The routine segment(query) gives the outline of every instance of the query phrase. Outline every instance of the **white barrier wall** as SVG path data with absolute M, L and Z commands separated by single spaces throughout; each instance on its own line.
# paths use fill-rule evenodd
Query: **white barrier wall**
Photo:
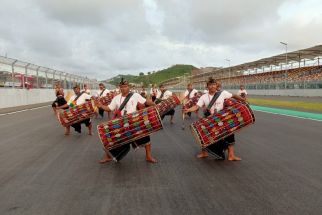
M 53 89 L 32 89 L 28 90 L 24 89 L 0 89 L 0 109 L 3 108 L 22 106 L 42 103 L 54 101 L 56 97 Z M 247 90 L 249 95 L 263 95 L 284 96 L 320 97 L 322 97 L 322 89 L 294 89 L 290 90 Z M 233 93 L 237 93 L 236 89 L 231 90 L 227 90 Z M 95 96 L 96 90 L 92 90 L 91 94 Z M 72 92 L 65 90 L 65 95 Z M 182 92 L 182 90 L 178 91 L 173 89 L 174 92 Z
M 19 106 L 30 105 L 49 102 L 54 101 L 56 98 L 54 89 L 29 89 L 31 90 L 23 89 L 1 89 L 0 87 L 0 109 L 3 108 L 15 107 Z M 72 95 L 72 90 L 65 90 L 65 96 L 69 94 L 70 92 Z M 92 90 L 90 94 L 95 95 L 97 92 L 97 90 Z
M 28 90 L 24 89 L 0 89 L 0 108 L 4 108 L 20 106 L 27 105 L 42 103 L 53 101 L 54 101 L 56 97 L 53 89 L 32 89 Z

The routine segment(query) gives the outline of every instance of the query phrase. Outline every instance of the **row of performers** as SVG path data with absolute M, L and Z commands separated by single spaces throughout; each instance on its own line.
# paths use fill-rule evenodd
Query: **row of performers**
M 99 85 L 99 89 L 97 93 L 93 96 L 99 97 L 103 97 L 107 95 L 108 94 L 110 94 L 114 96 L 119 94 L 121 89 L 117 88 L 113 90 L 108 90 L 103 83 L 100 83 Z M 155 101 L 159 94 L 159 96 L 160 96 L 162 92 L 161 85 L 159 89 L 155 84 L 154 84 L 150 90 L 149 94 L 152 100 Z M 140 89 L 133 87 L 129 90 L 134 93 L 139 93 L 142 97 L 147 98 L 148 94 L 148 92 L 145 88 L 143 85 Z M 84 84 L 84 87 L 82 91 L 80 92 L 83 92 L 89 95 L 91 95 L 92 94 L 90 89 L 87 84 Z M 62 87 L 58 84 L 56 84 L 55 87 L 55 93 L 57 94 L 58 91 L 62 89 Z
M 116 117 L 123 116 L 134 112 L 138 110 L 139 104 L 144 104 L 145 107 L 153 106 L 158 102 L 166 99 L 172 96 L 172 92 L 166 89 L 161 85 L 159 91 L 155 97 L 155 102 L 149 99 L 144 98 L 139 94 L 130 92 L 129 82 L 122 80 L 119 85 L 120 93 L 114 97 L 108 105 L 102 104 L 96 100 L 96 105 L 101 111 L 114 112 Z M 246 100 L 241 96 L 232 94 L 227 91 L 220 91 L 220 84 L 213 79 L 209 79 L 207 83 L 208 92 L 204 93 L 198 100 L 196 104 L 189 108 L 186 108 L 182 111 L 186 114 L 193 112 L 197 112 L 199 108 L 204 108 L 204 117 L 206 117 L 220 111 L 224 108 L 224 103 L 225 99 L 235 98 L 242 101 Z M 150 136 L 147 136 L 112 150 L 105 153 L 104 157 L 100 161 L 100 163 L 105 163 L 110 161 L 113 159 L 120 160 L 128 153 L 131 145 L 133 148 L 144 147 L 146 152 L 146 161 L 153 163 L 158 161 L 152 156 Z M 70 98 L 68 102 L 64 99 L 64 94 L 62 88 L 57 92 L 56 109 L 68 109 L 70 105 L 68 104 L 80 105 L 92 97 L 85 92 L 81 92 L 79 87 L 74 87 L 75 95 Z M 221 144 L 215 144 L 206 148 L 201 150 L 197 157 L 200 158 L 206 158 L 209 154 L 208 152 L 218 151 L 218 149 L 212 148 L 215 145 L 217 146 L 222 145 L 222 151 L 224 154 L 224 150 L 228 149 L 228 160 L 233 161 L 239 161 L 241 159 L 235 155 L 234 150 L 235 138 L 233 134 L 221 140 Z M 85 124 L 88 129 L 88 134 L 92 136 L 92 126 L 91 119 L 87 119 L 83 121 L 72 125 L 77 132 L 81 132 L 81 124 Z M 189 84 L 185 93 L 185 98 L 192 98 L 196 91 L 192 89 L 192 85 Z M 173 124 L 173 117 L 176 110 L 172 109 L 166 114 L 171 116 L 170 121 Z M 100 84 L 100 93 L 103 97 L 105 90 L 104 85 Z M 70 134 L 70 127 L 68 125 L 65 132 L 66 136 Z
M 161 101 L 167 99 L 172 96 L 172 92 L 166 89 L 161 85 L 158 91 L 156 96 L 152 94 L 152 98 L 154 101 L 145 98 L 139 94 L 130 92 L 129 82 L 122 80 L 119 86 L 120 94 L 114 96 L 108 107 L 96 102 L 96 105 L 99 109 L 99 113 L 103 118 L 104 111 L 108 111 L 108 113 L 114 112 L 114 117 L 118 117 L 130 113 L 137 111 L 138 107 L 143 104 L 145 106 L 152 106 Z M 88 91 L 85 90 L 81 91 L 79 86 L 75 86 L 73 89 L 74 93 L 67 102 L 64 96 L 64 92 L 62 88 L 59 88 L 56 92 L 57 97 L 52 106 L 55 110 L 55 111 L 67 109 L 74 106 L 83 104 L 92 98 Z M 145 146 L 146 152 L 146 160 L 153 163 L 157 160 L 153 158 L 151 154 L 151 149 L 150 138 L 149 136 L 136 141 L 135 145 L 140 146 Z M 77 132 L 81 133 L 81 125 L 84 124 L 88 129 L 88 134 L 92 136 L 92 126 L 91 117 L 80 122 L 71 125 L 75 130 Z M 99 85 L 98 97 L 104 97 L 111 93 L 105 88 L 104 83 Z M 165 115 L 170 115 L 170 123 L 173 124 L 173 119 L 175 112 L 174 108 Z M 70 135 L 70 126 L 65 126 L 65 135 Z M 104 158 L 100 163 L 104 163 L 111 160 L 109 159 Z M 124 154 L 124 153 L 118 155 L 118 158 Z M 119 109 L 123 104 L 122 110 Z M 163 114 L 162 119 L 166 116 Z

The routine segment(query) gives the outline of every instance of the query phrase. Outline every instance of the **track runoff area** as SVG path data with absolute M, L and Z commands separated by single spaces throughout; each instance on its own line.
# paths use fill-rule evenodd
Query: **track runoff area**
M 321 121 L 269 113 L 268 109 L 255 111 L 256 123 L 236 134 L 236 153 L 244 160 L 240 162 L 220 161 L 210 158 L 197 160 L 196 155 L 200 150 L 189 129 L 182 130 L 179 109 L 177 111 L 174 125 L 170 125 L 168 117 L 164 119 L 164 129 L 152 135 L 152 153 L 158 160 L 157 164 L 146 163 L 144 149 L 132 151 L 119 163 L 98 164 L 97 161 L 103 156 L 103 150 L 97 135 L 89 136 L 84 128 L 82 134 L 72 133 L 69 137 L 64 136 L 64 130 L 59 124 L 50 107 L 44 107 L 0 116 L 0 214 L 322 214 L 322 173 L 321 169 L 322 159 L 322 125 Z M 187 120 L 186 126 L 197 119 L 193 114 L 192 118 Z M 93 120 L 94 127 L 105 119 Z

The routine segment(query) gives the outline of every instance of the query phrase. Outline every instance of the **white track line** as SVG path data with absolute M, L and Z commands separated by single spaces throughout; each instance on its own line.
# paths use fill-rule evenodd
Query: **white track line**
M 322 122 L 322 120 L 315 119 L 302 117 L 290 115 L 286 114 L 274 113 L 267 111 L 258 110 L 254 110 L 254 111 L 267 113 L 271 114 L 278 115 L 286 116 L 296 118 L 310 120 L 315 121 Z
M 44 106 L 33 108 L 26 109 L 18 111 L 11 112 L 7 113 L 1 114 L 0 115 L 1 116 L 9 115 L 18 113 L 23 112 L 34 110 L 40 109 L 43 108 L 48 107 L 51 105 L 48 105 Z

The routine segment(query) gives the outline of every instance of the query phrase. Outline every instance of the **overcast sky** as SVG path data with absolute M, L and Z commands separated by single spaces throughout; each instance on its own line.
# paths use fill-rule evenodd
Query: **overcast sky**
M 322 44 L 322 0 L 271 0 L 267 1 L 251 0 L 0 0 L 0 55 L 26 61 L 55 69 L 99 79 L 106 79 L 119 74 L 134 74 L 166 68 L 175 64 L 191 64 L 198 67 L 213 66 L 228 66 L 226 59 L 230 59 L 233 66 L 238 64 L 255 60 L 284 52 L 284 48 L 279 42 L 287 42 L 290 51 Z

